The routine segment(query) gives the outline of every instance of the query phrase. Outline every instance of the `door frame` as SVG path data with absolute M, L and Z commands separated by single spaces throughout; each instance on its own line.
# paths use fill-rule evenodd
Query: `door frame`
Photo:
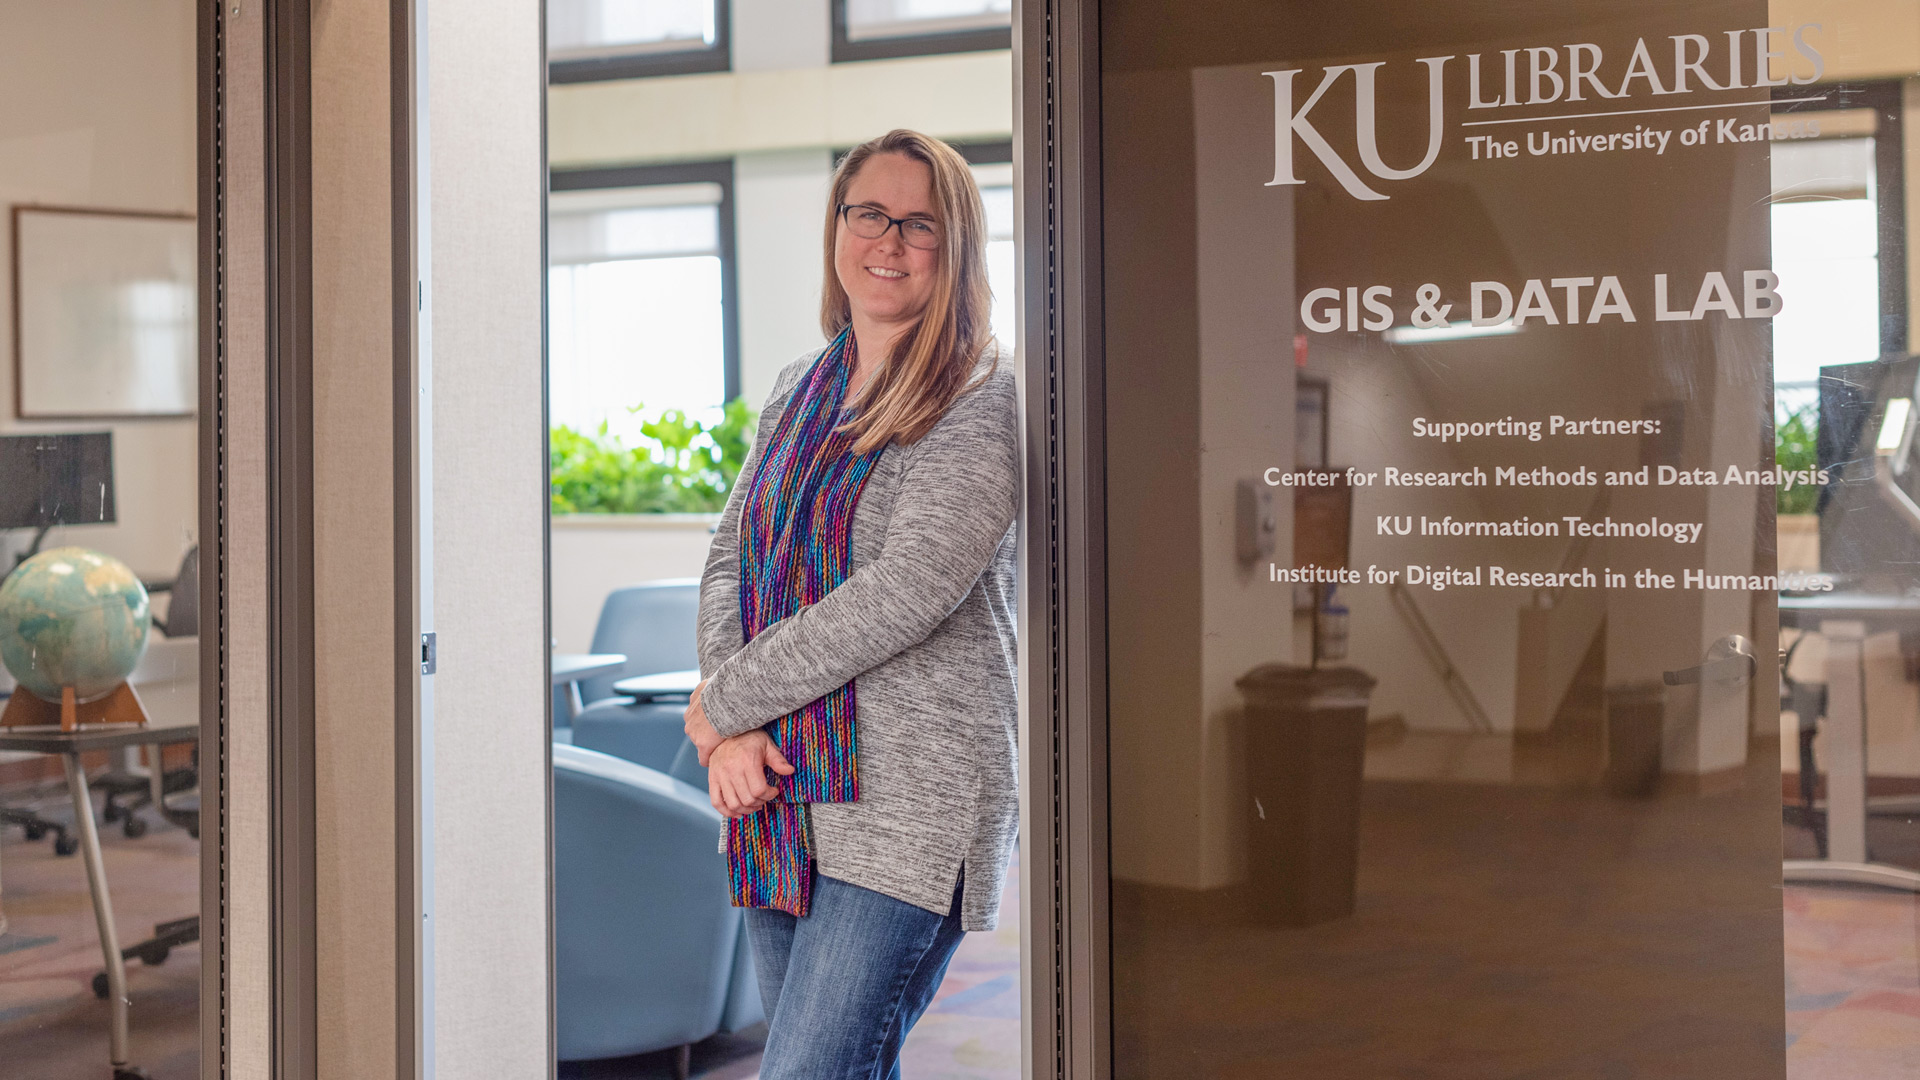
M 1027 467 L 1022 624 L 1026 733 L 1022 763 L 1025 804 L 1022 862 L 1026 968 L 1025 1053 L 1031 1077 L 1100 1080 L 1112 1074 L 1108 801 L 1103 317 L 1101 280 L 1099 32 L 1097 0 L 1024 0 L 1015 6 L 1017 232 L 1021 245 L 1019 322 Z
M 201 1077 L 216 1080 L 223 1076 L 227 1038 L 228 942 L 227 821 L 229 801 L 227 741 L 226 638 L 229 625 L 224 572 L 228 551 L 226 475 L 228 452 L 223 404 L 227 394 L 226 297 L 223 291 L 226 191 L 218 181 L 223 161 L 226 112 L 221 95 L 226 22 L 220 4 L 201 4 L 196 15 L 197 316 L 199 325 L 198 424 L 198 531 L 201 545 L 199 669 L 200 736 L 197 749 L 201 783 L 200 914 L 202 959 L 199 1016 Z
M 414 25 L 420 9 L 412 0 L 372 0 L 318 25 L 313 0 L 224 0 L 197 6 L 198 89 L 201 546 L 202 976 L 200 1002 L 202 1077 L 257 1076 L 294 1080 L 315 1076 L 341 1047 L 323 1042 L 322 1012 L 351 993 L 391 1000 L 393 1012 L 366 1044 L 391 1043 L 393 1076 L 420 1075 L 419 687 L 415 405 L 417 312 L 414 237 Z M 361 786 L 392 784 L 359 804 L 367 821 L 390 812 L 392 831 L 381 837 L 376 824 L 356 834 L 367 866 L 389 873 L 390 887 L 358 887 L 356 942 L 321 941 L 325 886 L 346 893 L 321 877 L 325 822 L 360 824 L 319 802 L 327 775 L 318 692 L 341 663 L 323 650 L 328 611 L 338 640 L 344 605 L 372 597 L 366 637 L 381 654 L 360 668 L 376 708 L 351 714 L 368 745 L 384 740 L 385 769 L 352 776 Z M 364 516 L 375 536 L 367 566 L 387 565 L 386 578 L 346 599 L 316 588 L 316 503 L 347 488 L 365 493 Z M 386 294 L 353 323 L 391 328 L 374 352 L 354 354 L 336 309 L 365 297 L 338 295 L 342 278 Z M 353 988 L 322 980 L 321 965 L 350 947 L 392 959 L 351 969 Z M 349 83 L 338 76 L 342 58 L 375 35 L 384 48 L 363 60 L 386 80 Z M 392 460 L 343 461 L 342 444 L 389 440 Z M 347 234 L 337 220 L 316 222 L 316 190 L 336 219 L 359 215 L 358 231 Z M 343 409 L 340 383 L 356 379 L 367 409 Z M 315 391 L 316 358 L 329 371 L 332 399 Z M 335 706 L 334 743 L 347 711 Z M 333 64 L 316 83 L 316 59 Z
M 203 759 L 214 780 L 203 804 L 202 1076 L 217 1080 L 253 1064 L 261 1048 L 272 1076 L 311 1076 L 316 1064 L 313 739 L 311 118 L 309 0 L 268 0 L 258 5 L 205 4 L 200 8 L 201 405 L 202 535 L 210 556 L 201 589 L 210 632 L 202 637 Z M 1027 454 L 1021 643 L 1025 662 L 1022 863 L 1024 990 L 1023 1054 L 1029 1077 L 1101 1079 L 1112 1074 L 1107 801 L 1105 542 L 1097 3 L 1092 0 L 1019 0 L 1015 14 L 1017 230 L 1022 243 L 1020 331 Z M 411 108 L 413 6 L 392 4 L 394 225 L 406 222 L 413 190 Z M 400 952 L 397 1073 L 418 1075 L 420 941 L 411 918 L 421 882 L 401 879 L 392 900 Z M 271 929 L 265 954 L 231 955 L 234 898 L 256 886 L 239 878 L 268 870 Z M 228 772 L 234 749 L 235 714 L 265 722 L 273 778 L 234 789 Z M 396 546 L 395 642 L 410 652 L 419 617 L 409 595 L 419 568 Z M 417 748 L 416 683 L 395 677 L 398 772 L 406 776 Z M 406 354 L 419 308 L 407 273 L 394 275 L 395 354 Z M 258 828 L 264 814 L 268 864 L 259 867 L 231 846 L 234 826 Z M 395 830 L 397 864 L 418 861 L 417 821 Z M 418 463 L 395 455 L 394 487 L 411 495 Z M 238 699 L 256 683 L 272 690 L 264 717 L 244 715 L 256 702 Z M 234 620 L 236 603 L 270 600 L 263 619 Z M 395 268 L 420 257 L 400 244 L 413 228 L 396 226 Z M 418 434 L 398 408 L 389 419 L 395 434 Z M 271 1047 L 235 1045 L 265 1027 Z M 268 595 L 243 594 L 256 568 Z M 236 984 L 267 990 L 265 999 L 236 996 Z M 409 538 L 418 525 L 407 515 L 394 531 Z M 266 648 L 239 638 L 266 630 Z M 396 656 L 396 676 L 412 664 Z

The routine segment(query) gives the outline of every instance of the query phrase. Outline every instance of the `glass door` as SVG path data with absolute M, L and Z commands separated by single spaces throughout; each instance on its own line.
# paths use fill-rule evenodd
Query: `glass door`
M 208 293 L 217 277 L 204 243 L 216 234 L 201 122 L 213 105 L 196 76 L 212 53 L 192 3 L 5 4 L 0 14 L 0 239 L 5 248 L 0 325 L 0 1075 L 57 1079 L 110 1076 L 174 1080 L 218 1074 L 203 1041 L 220 1016 L 200 1004 L 226 970 L 224 919 L 201 926 L 201 911 L 226 912 L 208 877 L 228 848 L 218 801 L 227 747 L 219 699 L 230 673 L 215 665 L 228 638 L 224 589 L 202 591 L 201 541 L 207 541 L 207 579 L 223 580 L 222 487 L 205 450 L 237 408 L 208 361 L 220 324 L 203 313 L 242 310 Z M 203 780 L 213 826 L 201 831 Z
M 1860 1077 L 1920 1064 L 1915 936 L 1920 834 L 1920 510 L 1905 224 L 1920 48 L 1906 4 L 1582 1 L 1545 5 L 1290 1 L 1258 4 L 1124 3 L 1099 8 L 1099 289 L 1104 389 L 1105 724 L 1113 1076 L 1146 1077 Z

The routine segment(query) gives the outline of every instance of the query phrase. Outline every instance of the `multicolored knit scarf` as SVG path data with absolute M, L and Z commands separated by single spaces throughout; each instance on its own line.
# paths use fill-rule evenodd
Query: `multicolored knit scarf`
M 855 352 L 850 331 L 844 331 L 803 376 L 763 450 L 742 507 L 740 617 L 745 640 L 820 600 L 847 578 L 851 552 L 851 524 L 866 478 L 882 451 L 851 454 L 852 436 L 838 430 Z M 727 847 L 733 905 L 777 909 L 802 917 L 808 912 L 812 850 L 806 803 L 857 801 L 858 787 L 855 748 L 855 684 L 851 681 L 771 724 L 770 735 L 796 771 L 791 777 L 776 777 L 782 793 L 756 813 L 727 822 Z

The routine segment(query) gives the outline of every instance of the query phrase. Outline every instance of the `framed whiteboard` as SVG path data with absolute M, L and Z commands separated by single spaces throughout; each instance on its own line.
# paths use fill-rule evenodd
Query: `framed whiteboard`
M 12 209 L 13 330 L 15 413 L 21 419 L 78 419 L 189 416 L 197 406 L 197 234 L 193 216 L 58 207 L 16 206 Z

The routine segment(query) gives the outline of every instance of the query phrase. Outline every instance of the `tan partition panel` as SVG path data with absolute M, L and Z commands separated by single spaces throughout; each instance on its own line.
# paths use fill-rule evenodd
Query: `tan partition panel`
M 396 443 L 395 393 L 411 393 L 411 346 L 396 348 L 394 320 L 395 215 L 392 145 L 396 120 L 391 94 L 393 7 L 388 0 L 316 0 L 311 9 L 314 810 L 316 1075 L 323 1080 L 371 1080 L 411 1073 L 413 1026 L 405 1001 L 412 993 L 412 761 L 398 749 L 411 743 L 413 671 L 403 668 L 396 591 L 413 587 L 396 572 L 398 551 L 411 552 L 410 519 L 396 510 L 408 496 L 396 493 L 396 461 L 410 461 L 412 448 Z
M 221 439 L 223 476 L 224 682 L 226 725 L 224 824 L 203 828 L 203 837 L 224 836 L 225 1002 L 225 1074 L 212 1071 L 218 1058 L 203 1054 L 203 1075 L 265 1076 L 271 1073 L 272 901 L 268 622 L 267 218 L 265 62 L 261 7 L 251 5 L 220 19 L 221 139 L 221 340 L 225 398 Z M 202 1000 L 203 1016 L 213 1016 L 217 1002 Z M 222 968 L 208 959 L 205 970 L 218 979 Z M 210 907 L 216 898 L 210 888 L 203 902 Z M 219 939 L 208 932 L 206 949 Z

